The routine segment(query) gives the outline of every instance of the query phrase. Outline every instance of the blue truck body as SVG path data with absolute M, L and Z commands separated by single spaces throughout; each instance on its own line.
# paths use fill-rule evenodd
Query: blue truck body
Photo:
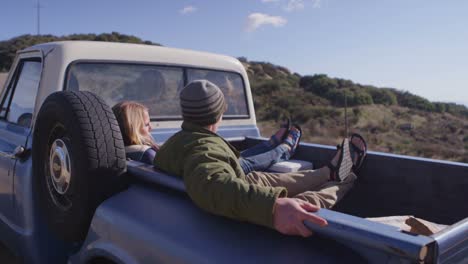
M 430 208 L 436 196 L 425 200 L 414 199 L 406 202 L 413 204 L 404 209 L 398 206 L 403 198 L 394 197 L 394 204 L 380 209 L 381 212 L 422 215 L 428 219 L 443 221 L 447 219 L 455 223 L 446 230 L 432 236 L 423 236 L 401 231 L 395 227 L 373 222 L 363 218 L 336 211 L 323 209 L 318 213 L 327 219 L 329 226 L 325 228 L 309 226 L 317 235 L 307 239 L 286 237 L 272 230 L 211 215 L 193 206 L 189 198 L 185 193 L 183 182 L 176 178 L 157 171 L 151 166 L 136 162 L 130 162 L 128 169 L 138 179 L 132 188 L 104 202 L 97 211 L 90 229 L 92 236 L 88 236 L 83 248 L 74 258 L 78 262 L 92 257 L 90 249 L 97 250 L 110 241 L 119 248 L 131 247 L 131 243 L 146 253 L 125 256 L 133 261 L 128 263 L 150 263 L 154 260 L 171 263 L 236 263 L 240 261 L 248 263 L 281 263 L 289 260 L 293 263 L 305 263 L 313 260 L 322 263 L 339 263 L 343 262 L 356 263 L 413 263 L 417 262 L 434 263 L 463 263 L 467 261 L 467 247 L 468 221 L 462 217 L 467 211 L 467 205 L 463 202 L 450 201 L 447 197 L 455 193 L 440 198 L 448 202 L 455 202 L 451 207 L 458 212 L 458 215 Z M 373 182 L 373 172 L 366 167 L 366 171 L 362 172 L 360 180 L 348 198 L 357 200 L 338 205 L 339 210 L 348 211 L 355 211 L 356 215 L 367 214 L 372 207 L 377 206 L 372 200 L 378 200 L 380 195 L 391 192 L 391 179 L 385 180 L 385 177 L 394 177 L 391 169 L 382 170 L 378 175 L 383 180 L 376 186 Z M 436 177 L 432 172 L 439 168 L 451 173 L 454 180 L 465 179 L 457 183 L 466 185 L 466 164 L 439 161 L 373 152 L 369 152 L 369 159 L 377 163 L 385 162 L 389 167 L 404 164 L 415 167 L 423 166 L 425 173 L 415 177 Z M 334 151 L 332 147 L 309 144 L 302 144 L 298 156 L 303 157 L 314 157 L 313 161 L 317 163 L 325 162 Z M 367 197 L 368 201 L 353 209 L 352 202 L 362 203 L 355 190 L 363 190 L 361 186 L 371 184 L 380 190 L 379 194 L 373 193 L 373 197 Z M 135 240 L 113 239 L 115 232 L 131 232 Z M 432 186 L 432 192 L 441 191 L 442 186 L 415 182 L 420 189 Z M 122 215 L 114 215 L 112 211 L 123 204 L 130 213 Z M 150 241 L 152 237 L 157 237 L 151 250 L 142 249 L 137 246 Z M 266 139 L 248 137 L 237 143 L 254 144 Z M 132 227 L 147 226 L 139 233 L 135 233 Z M 406 172 L 402 171 L 398 177 L 409 177 L 412 171 Z M 458 197 L 467 200 L 460 188 Z M 404 187 L 394 192 L 405 193 Z M 113 224 L 118 225 L 116 229 L 108 230 Z M 382 216 L 377 212 L 366 216 Z M 139 219 L 144 223 L 133 223 L 134 219 Z M 182 245 L 183 251 L 172 248 Z M 124 227 L 128 228 L 124 231 L 117 231 Z M 148 251 L 155 255 L 148 257 Z M 122 238 L 130 234 L 116 236 Z M 131 219 L 123 215 L 132 215 Z

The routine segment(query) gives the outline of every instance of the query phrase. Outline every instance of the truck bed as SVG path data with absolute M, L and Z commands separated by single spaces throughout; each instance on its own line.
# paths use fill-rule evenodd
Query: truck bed
M 322 209 L 319 214 L 328 220 L 330 226 L 321 228 L 305 223 L 317 234 L 309 238 L 284 236 L 273 230 L 243 222 L 236 221 L 206 213 L 194 205 L 186 194 L 184 184 L 180 178 L 162 173 L 150 165 L 129 161 L 128 170 L 134 182 L 129 189 L 105 201 L 96 212 L 85 246 L 99 248 L 99 241 L 109 241 L 124 248 L 143 244 L 152 255 L 150 259 L 160 259 L 164 262 L 193 263 L 237 263 L 241 262 L 262 263 L 306 263 L 312 260 L 322 263 L 408 263 L 424 261 L 428 263 L 463 262 L 468 259 L 468 226 L 467 193 L 462 191 L 468 189 L 467 165 L 379 153 L 370 152 L 354 189 L 332 210 Z M 413 215 L 428 220 L 451 225 L 447 230 L 432 236 L 424 236 L 402 232 L 398 228 L 370 221 L 366 217 L 398 215 Z M 317 166 L 324 164 L 335 152 L 333 147 L 310 144 L 301 144 L 294 158 L 312 161 Z M 251 146 L 265 139 L 246 137 L 230 141 L 240 149 Z M 145 262 L 137 256 L 127 256 L 129 263 L 133 261 Z M 439 171 L 450 174 L 450 176 L 436 176 Z M 442 210 L 434 206 L 446 205 Z M 124 216 L 133 216 L 129 220 Z M 139 230 L 132 230 L 134 225 Z M 145 243 L 137 242 L 145 239 Z

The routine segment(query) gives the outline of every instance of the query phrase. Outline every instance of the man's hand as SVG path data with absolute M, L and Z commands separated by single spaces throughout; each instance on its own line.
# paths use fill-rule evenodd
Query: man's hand
M 313 223 L 321 226 L 325 226 L 328 224 L 326 220 L 310 212 L 316 212 L 320 208 L 305 201 L 293 198 L 278 198 L 275 203 L 274 207 L 275 207 L 274 211 L 273 220 L 274 228 L 281 233 L 289 235 L 299 235 L 307 237 L 313 234 L 303 223 L 304 220 L 307 220 Z

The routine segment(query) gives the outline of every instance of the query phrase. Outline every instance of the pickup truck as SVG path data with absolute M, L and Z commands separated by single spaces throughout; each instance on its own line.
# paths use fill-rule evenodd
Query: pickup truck
M 329 226 L 321 228 L 305 223 L 316 235 L 308 238 L 286 236 L 267 228 L 210 214 L 196 207 L 185 192 L 184 184 L 180 179 L 157 170 L 153 166 L 126 159 L 123 141 L 118 125 L 110 107 L 123 100 L 135 100 L 148 106 L 155 139 L 161 143 L 180 129 L 181 121 L 178 93 L 190 80 L 206 78 L 220 85 L 229 105 L 218 133 L 241 150 L 265 140 L 257 128 L 249 81 L 243 65 L 236 58 L 208 53 L 146 45 L 77 41 L 64 41 L 36 45 L 18 52 L 1 94 L 0 131 L 0 241 L 24 263 L 315 263 L 468 263 L 468 164 L 397 155 L 370 151 L 355 186 L 332 210 L 322 209 L 317 213 L 328 220 Z M 419 235 L 391 226 L 371 221 L 367 217 L 410 215 L 449 226 L 433 235 Z M 311 162 L 317 167 L 324 165 L 336 151 L 333 147 L 302 142 L 293 158 Z

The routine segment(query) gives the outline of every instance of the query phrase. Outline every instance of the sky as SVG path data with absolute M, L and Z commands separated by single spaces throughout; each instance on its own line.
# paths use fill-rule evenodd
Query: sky
M 40 33 L 59 36 L 77 33 L 109 33 L 113 31 L 135 36 L 171 47 L 205 51 L 246 58 L 253 61 L 263 61 L 286 67 L 291 71 L 302 75 L 325 74 L 331 77 L 349 79 L 357 83 L 400 89 L 426 98 L 431 101 L 452 102 L 468 105 L 468 14 L 468 1 L 460 0 L 445 1 L 419 0 L 237 0 L 230 1 L 203 0 L 135 0 L 131 1 L 117 0 L 40 0 Z M 37 0 L 2 0 L 0 16 L 0 40 L 6 40 L 22 34 L 37 34 Z

